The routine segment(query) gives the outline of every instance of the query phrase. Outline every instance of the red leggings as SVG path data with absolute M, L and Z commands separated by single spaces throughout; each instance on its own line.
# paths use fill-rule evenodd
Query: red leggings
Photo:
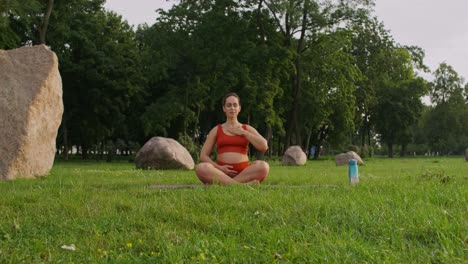
M 217 164 L 222 166 L 225 165 L 229 165 L 233 167 L 231 169 L 236 171 L 238 173 L 242 172 L 243 170 L 249 166 L 249 162 L 247 161 L 239 163 L 232 164 L 228 163 L 225 163 L 220 161 L 216 161 Z

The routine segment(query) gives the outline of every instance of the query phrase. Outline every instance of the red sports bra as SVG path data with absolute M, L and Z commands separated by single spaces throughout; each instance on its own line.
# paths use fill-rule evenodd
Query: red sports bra
M 231 135 L 226 135 L 223 130 L 222 125 L 218 125 L 216 138 L 217 152 L 219 154 L 227 152 L 234 152 L 243 154 L 247 154 L 248 152 L 248 145 L 249 143 L 247 139 L 243 136 L 236 135 L 230 136 Z M 242 125 L 243 130 L 247 130 L 247 129 L 246 125 Z

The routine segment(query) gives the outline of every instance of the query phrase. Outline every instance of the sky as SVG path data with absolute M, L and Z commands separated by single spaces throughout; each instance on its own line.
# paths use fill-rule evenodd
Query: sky
M 468 0 L 376 0 L 375 14 L 392 36 L 396 42 L 402 45 L 414 45 L 422 48 L 425 52 L 425 64 L 433 71 L 443 62 L 453 67 L 457 73 L 468 81 Z M 145 22 L 150 25 L 155 22 L 157 15 L 155 10 L 159 8 L 168 9 L 174 4 L 180 2 L 176 0 L 107 0 L 105 8 L 121 15 L 131 25 L 136 26 Z M 425 78 L 432 81 L 432 74 L 421 74 Z

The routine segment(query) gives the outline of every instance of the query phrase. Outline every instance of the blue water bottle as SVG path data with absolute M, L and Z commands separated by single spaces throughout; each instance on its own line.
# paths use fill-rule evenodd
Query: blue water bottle
M 349 170 L 348 168 L 349 181 L 351 185 L 356 184 L 359 182 L 359 175 L 357 161 L 356 159 L 350 159 L 349 162 Z

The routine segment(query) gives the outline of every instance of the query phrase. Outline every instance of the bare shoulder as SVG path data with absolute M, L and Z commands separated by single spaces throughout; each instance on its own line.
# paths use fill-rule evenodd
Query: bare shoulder
M 207 137 L 215 138 L 217 134 L 218 126 L 216 126 L 212 128 L 209 133 Z
M 250 132 L 258 134 L 258 131 L 253 127 L 249 125 L 246 125 L 247 130 Z
M 207 136 L 205 140 L 204 147 L 204 148 L 206 147 L 213 148 L 211 147 L 215 144 L 217 133 L 217 126 L 215 126 L 215 127 L 211 129 Z

